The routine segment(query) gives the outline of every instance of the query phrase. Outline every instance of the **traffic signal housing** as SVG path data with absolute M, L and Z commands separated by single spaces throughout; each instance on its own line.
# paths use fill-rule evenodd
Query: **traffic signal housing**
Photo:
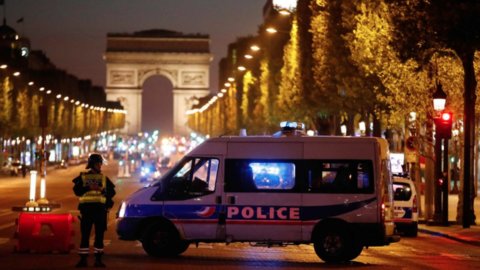
M 445 112 L 445 111 L 440 113 L 440 116 L 435 118 L 435 121 L 436 133 L 439 138 L 448 139 L 450 139 L 452 135 L 452 130 L 453 116 L 452 112 Z

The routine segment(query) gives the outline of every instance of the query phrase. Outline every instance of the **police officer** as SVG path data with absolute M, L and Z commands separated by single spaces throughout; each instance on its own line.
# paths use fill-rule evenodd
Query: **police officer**
M 101 167 L 103 163 L 103 157 L 98 154 L 91 154 L 88 159 L 88 163 L 86 169 L 90 169 L 86 172 L 83 172 L 73 180 L 74 186 L 73 188 L 75 195 L 79 197 L 80 222 L 81 234 L 81 241 L 79 249 L 80 260 L 75 267 L 86 267 L 89 253 L 89 240 L 91 231 L 93 224 L 95 227 L 95 237 L 94 246 L 95 262 L 94 266 L 99 267 L 106 267 L 102 261 L 103 249 L 104 245 L 103 243 L 104 233 L 107 227 L 107 216 L 109 209 L 113 206 L 113 202 L 112 198 L 115 194 L 114 185 L 109 178 L 101 173 Z

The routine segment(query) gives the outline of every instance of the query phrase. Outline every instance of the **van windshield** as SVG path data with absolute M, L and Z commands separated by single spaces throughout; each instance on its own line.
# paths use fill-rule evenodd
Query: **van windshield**
M 182 160 L 163 177 L 159 183 L 155 183 L 158 187 L 161 181 L 163 186 L 162 190 L 166 192 L 167 199 L 178 200 L 209 194 L 215 190 L 218 175 L 219 163 L 219 159 L 206 157 L 187 157 Z

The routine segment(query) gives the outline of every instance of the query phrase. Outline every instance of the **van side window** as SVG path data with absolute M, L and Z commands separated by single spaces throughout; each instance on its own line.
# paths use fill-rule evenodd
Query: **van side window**
M 261 192 L 273 190 L 275 191 L 288 190 L 292 190 L 295 185 L 295 163 L 284 161 L 272 161 L 242 160 L 228 160 L 226 161 L 225 192 Z
M 212 158 L 191 158 L 183 161 L 183 164 L 180 165 L 168 185 L 169 185 L 167 189 L 169 194 L 169 199 L 183 199 L 212 193 L 214 191 L 218 176 L 219 160 Z
M 371 161 L 350 160 L 346 161 L 313 160 L 308 162 L 307 169 L 308 173 L 308 191 L 315 193 L 373 193 L 373 170 Z
M 215 184 L 217 179 L 218 163 L 218 159 L 212 159 L 196 158 L 192 161 L 194 162 L 193 169 L 194 167 L 192 181 L 189 192 L 201 192 L 199 193 L 208 192 L 213 192 L 215 189 Z

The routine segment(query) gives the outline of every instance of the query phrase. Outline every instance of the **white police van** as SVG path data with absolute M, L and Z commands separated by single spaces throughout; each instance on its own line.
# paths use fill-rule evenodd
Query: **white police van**
M 290 136 L 284 137 L 247 136 L 243 137 L 224 137 L 209 139 L 189 153 L 157 182 L 139 190 L 121 203 L 117 221 L 117 233 L 122 240 L 140 240 L 145 251 L 152 256 L 170 256 L 179 255 L 187 249 L 190 243 L 209 242 L 248 242 L 263 243 L 269 246 L 279 244 L 314 244 L 315 253 L 323 260 L 329 262 L 347 261 L 356 258 L 366 246 L 382 246 L 400 240 L 394 233 L 392 186 L 387 143 L 384 139 L 363 137 L 322 137 Z

